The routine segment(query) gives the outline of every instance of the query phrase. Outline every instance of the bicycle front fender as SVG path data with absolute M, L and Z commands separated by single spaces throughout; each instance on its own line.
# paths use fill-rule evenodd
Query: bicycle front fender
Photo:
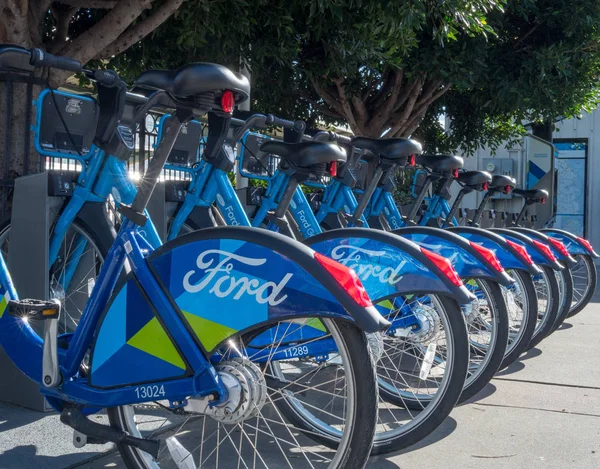
M 542 266 L 546 266 L 554 270 L 560 271 L 564 269 L 564 266 L 558 262 L 557 258 L 552 258 L 541 249 L 535 245 L 534 240 L 521 232 L 503 228 L 494 228 L 490 230 L 501 236 L 526 247 L 527 251 L 535 263 Z
M 392 232 L 446 258 L 450 261 L 461 278 L 482 278 L 494 281 L 505 286 L 511 285 L 514 281 L 504 270 L 498 271 L 486 260 L 480 252 L 473 248 L 468 240 L 452 232 L 433 227 L 404 227 Z
M 470 241 L 481 245 L 493 251 L 500 262 L 505 269 L 514 269 L 525 270 L 532 275 L 538 275 L 541 271 L 537 266 L 526 261 L 517 250 L 507 242 L 505 238 L 496 233 L 476 227 L 456 226 L 458 227 L 449 227 L 448 230 L 453 232 Z
M 554 228 L 547 228 L 539 230 L 550 236 L 559 240 L 564 244 L 571 255 L 589 255 L 594 258 L 599 258 L 600 256 L 593 249 L 589 250 L 587 246 L 583 244 L 577 236 L 569 232 Z
M 512 227 L 511 230 L 517 231 L 522 233 L 547 245 L 551 250 L 557 259 L 565 263 L 566 266 L 571 267 L 575 266 L 577 262 L 570 254 L 566 255 L 561 252 L 557 249 L 554 246 L 549 240 L 549 235 L 528 228 L 520 227 Z
M 454 297 L 460 304 L 469 303 L 474 299 L 464 285 L 457 286 L 451 282 L 447 275 L 424 254 L 419 246 L 394 234 L 381 231 L 361 228 L 345 228 L 332 230 L 313 237 L 304 242 L 312 248 L 355 270 L 372 300 L 376 302 L 398 295 L 423 294 L 439 294 Z

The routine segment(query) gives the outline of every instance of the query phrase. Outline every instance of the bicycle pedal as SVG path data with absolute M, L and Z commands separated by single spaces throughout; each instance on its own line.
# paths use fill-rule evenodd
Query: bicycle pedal
M 59 300 L 54 299 L 49 301 L 32 299 L 26 299 L 22 300 L 11 300 L 8 305 L 8 312 L 10 315 L 28 320 L 44 320 L 42 367 L 42 378 L 43 384 L 47 387 L 55 387 L 61 384 L 62 380 L 58 364 L 58 320 L 60 316 L 61 305 Z
M 22 300 L 11 300 L 8 304 L 8 314 L 15 317 L 24 318 L 31 320 L 41 320 L 58 319 L 60 312 L 60 302 L 57 300 L 50 300 L 50 301 L 31 299 L 24 299 Z

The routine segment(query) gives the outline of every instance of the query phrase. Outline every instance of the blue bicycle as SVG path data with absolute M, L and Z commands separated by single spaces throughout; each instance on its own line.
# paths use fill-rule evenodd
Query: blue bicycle
M 74 332 L 57 335 L 62 306 L 59 300 L 20 300 L 0 255 L 0 345 L 26 376 L 38 383 L 50 404 L 61 413 L 61 421 L 75 429 L 78 442 L 115 442 L 128 468 L 266 467 L 288 463 L 293 457 L 295 467 L 362 468 L 366 465 L 376 424 L 376 390 L 370 351 L 363 331 L 374 333 L 389 325 L 373 306 L 353 271 L 286 237 L 249 228 L 218 228 L 195 233 L 154 249 L 140 232 L 147 222 L 145 209 L 181 127 L 198 113 L 208 113 L 210 120 L 227 122 L 235 104 L 248 98 L 248 80 L 216 64 L 191 64 L 174 72 L 156 71 L 142 75 L 137 84 L 153 90 L 146 103 L 135 111 L 141 116 L 157 101 L 169 97 L 176 110 L 165 124 L 165 133 L 130 205 L 120 203 L 121 227 L 106 257 Z M 106 159 L 128 159 L 134 149 L 130 128 L 121 124 L 126 87 L 114 72 L 83 70 L 77 61 L 15 46 L 1 46 L 0 67 L 26 75 L 43 66 L 82 73 L 97 83 L 101 117 L 94 143 Z M 285 419 L 279 401 L 294 402 L 297 420 L 310 422 L 312 433 Z M 86 416 L 107 407 L 111 426 L 99 424 Z M 41 338 L 31 326 L 38 324 L 44 330 Z M 314 444 L 311 440 L 337 448 L 333 451 Z M 207 139 L 210 146 L 219 133 Z

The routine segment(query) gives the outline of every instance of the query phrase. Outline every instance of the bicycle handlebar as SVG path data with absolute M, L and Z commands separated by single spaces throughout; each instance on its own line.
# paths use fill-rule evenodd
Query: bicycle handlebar
M 67 71 L 78 72 L 82 71 L 82 64 L 77 60 L 67 57 L 63 57 L 50 54 L 38 48 L 29 49 L 31 56 L 30 61 L 31 65 L 40 68 L 45 67 L 58 69 Z
M 336 133 L 331 131 L 321 131 L 314 135 L 313 138 L 314 141 L 334 142 L 346 144 L 352 145 L 352 138 L 342 135 Z
M 246 132 L 251 129 L 263 129 L 273 125 L 295 130 L 296 132 L 303 133 L 306 127 L 305 122 L 300 120 L 292 121 L 279 118 L 272 114 L 265 115 L 261 114 L 254 114 L 248 118 L 240 128 L 236 132 L 233 136 L 232 141 L 236 143 L 241 140 L 241 139 Z

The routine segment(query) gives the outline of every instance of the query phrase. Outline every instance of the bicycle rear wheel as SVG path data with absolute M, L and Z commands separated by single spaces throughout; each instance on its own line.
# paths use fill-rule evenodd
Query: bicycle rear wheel
M 597 273 L 593 258 L 588 255 L 576 255 L 577 264 L 571 268 L 574 286 L 573 301 L 568 316 L 571 317 L 581 312 L 590 301 L 595 292 L 597 283 Z
M 536 293 L 533 281 L 531 276 L 528 272 L 519 270 L 510 270 L 506 272 L 515 280 L 515 284 L 507 287 L 501 287 L 502 291 L 507 307 L 509 319 L 509 334 L 508 343 L 504 358 L 500 368 L 500 370 L 512 364 L 527 348 L 533 336 L 537 322 L 538 308 Z
M 560 305 L 559 290 L 558 282 L 553 269 L 544 266 L 541 273 L 533 279 L 535 288 L 538 306 L 538 313 L 536 327 L 532 338 L 528 345 L 527 350 L 529 350 L 537 345 L 551 332 L 557 317 Z
M 331 359 L 321 360 L 316 357 L 287 359 L 279 367 L 283 374 L 273 375 L 272 360 L 249 368 L 250 373 L 265 392 L 264 397 L 255 399 L 253 393 L 245 402 L 242 395 L 240 406 L 244 405 L 250 412 L 244 420 L 233 421 L 192 413 L 178 414 L 160 401 L 149 408 L 143 405 L 127 406 L 109 409 L 109 416 L 112 426 L 138 437 L 155 438 L 165 443 L 157 459 L 133 447 L 119 445 L 120 454 L 129 469 L 212 468 L 250 467 L 257 468 L 282 467 L 295 468 L 362 469 L 366 464 L 370 451 L 375 430 L 377 392 L 365 336 L 359 328 L 349 322 L 327 319 L 307 318 L 293 321 L 295 327 L 314 327 L 315 320 L 324 331 L 323 339 L 334 340 L 337 351 Z M 247 362 L 257 355 L 246 353 L 253 339 L 244 336 L 234 338 L 233 352 L 241 351 Z M 282 402 L 293 402 L 296 415 L 304 424 L 301 428 L 292 423 L 280 409 Z M 285 335 L 261 350 L 268 350 L 269 358 L 291 346 L 283 343 Z M 215 367 L 217 371 L 226 369 L 231 360 L 225 360 L 231 350 L 220 350 L 222 359 Z M 290 323 L 282 322 L 268 326 L 277 329 L 288 327 Z M 237 408 L 231 415 L 238 415 Z

